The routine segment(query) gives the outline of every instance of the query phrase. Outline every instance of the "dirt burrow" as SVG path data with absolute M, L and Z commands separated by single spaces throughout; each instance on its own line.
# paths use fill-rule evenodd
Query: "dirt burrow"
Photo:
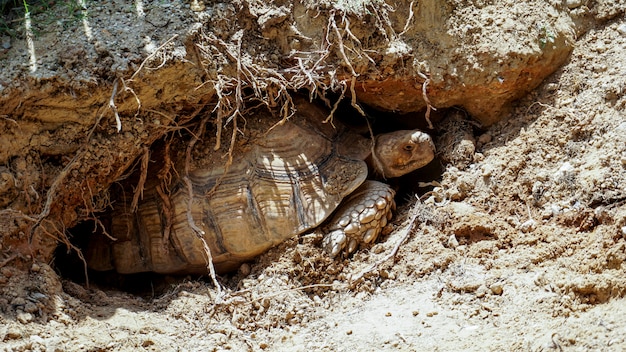
M 119 176 L 143 149 L 163 133 L 164 125 L 194 117 L 195 110 L 215 98 L 211 89 L 193 99 L 173 89 L 163 96 L 168 104 L 158 105 L 159 75 L 140 75 L 143 82 L 133 88 L 142 101 L 154 100 L 139 116 L 132 92 L 116 101 L 125 133 L 116 133 L 113 116 L 107 106 L 112 86 L 91 89 L 92 105 L 60 105 L 58 110 L 47 109 L 55 99 L 32 98 L 44 102 L 37 110 L 27 99 L 6 112 L 5 124 L 24 126 L 29 138 L 64 147 L 44 159 L 39 144 L 11 148 L 2 180 L 32 180 L 1 194 L 9 194 L 2 224 L 14 235 L 3 235 L 2 288 L 0 346 L 8 350 L 56 349 L 157 350 L 181 349 L 294 350 L 476 350 L 623 349 L 624 238 L 626 234 L 624 108 L 624 60 L 620 54 L 626 44 L 626 24 L 622 18 L 625 5 L 619 2 L 569 3 L 557 6 L 570 16 L 579 37 L 570 60 L 535 91 L 515 104 L 505 119 L 488 128 L 477 126 L 464 114 L 451 112 L 436 124 L 438 144 L 445 170 L 439 184 L 412 210 L 406 209 L 396 219 L 398 230 L 370 251 L 359 252 L 353 259 L 334 263 L 320 256 L 314 235 L 286 242 L 259 259 L 246 277 L 241 273 L 222 279 L 228 296 L 218 297 L 215 289 L 202 281 L 178 282 L 162 296 L 143 298 L 123 293 L 87 289 L 68 280 L 60 280 L 46 263 L 33 262 L 25 255 L 33 248 L 14 227 L 29 228 L 30 219 L 13 215 L 16 210 L 33 218 L 42 210 L 43 189 L 48 189 L 76 154 L 79 168 L 58 186 L 54 206 L 82 204 L 79 184 L 96 194 Z M 52 118 L 57 127 L 43 131 L 45 111 L 83 110 L 91 113 L 68 113 L 81 128 L 61 128 L 63 120 Z M 163 67 L 158 72 L 172 69 L 163 79 L 192 88 L 186 80 L 178 81 L 174 73 L 182 69 L 201 83 L 204 77 L 188 63 Z M 418 220 L 394 260 L 382 260 L 407 232 L 405 219 L 415 215 Z M 88 213 L 60 211 L 64 219 L 69 226 Z M 378 262 L 379 266 L 352 287 L 350 278 Z M 68 141 L 81 134 L 86 142 L 67 148 Z M 499 10 L 501 3 L 466 5 Z M 73 96 L 71 90 L 51 96 Z M 76 95 L 90 101 L 84 89 Z M 50 251 L 52 240 L 39 247 Z M 48 81 L 49 93 L 58 89 Z M 68 161 L 63 152 L 73 149 Z M 45 170 L 31 176 L 30 170 Z M 19 268 L 27 265 L 26 276 Z M 17 127 L 5 127 L 14 134 Z M 92 116 L 88 123 L 81 116 Z M 2 92 L 17 92 L 9 87 Z

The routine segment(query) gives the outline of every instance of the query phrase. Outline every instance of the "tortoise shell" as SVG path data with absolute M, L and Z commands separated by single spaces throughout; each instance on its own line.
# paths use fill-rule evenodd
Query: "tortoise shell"
M 259 123 L 248 133 L 245 147 L 233 156 L 232 164 L 227 167 L 221 156 L 199 162 L 200 166 L 189 172 L 193 195 L 191 199 L 185 181 L 181 178 L 171 184 L 167 195 L 157 182 L 147 183 L 142 199 L 135 212 L 129 211 L 130 197 L 120 199 L 110 217 L 110 234 L 117 239 L 113 242 L 104 236 L 96 237 L 87 252 L 89 267 L 98 270 L 114 270 L 123 274 L 151 271 L 159 273 L 206 273 L 208 260 L 206 248 L 210 251 L 215 269 L 220 272 L 236 269 L 240 263 L 252 259 L 278 243 L 318 226 L 328 218 L 344 199 L 363 183 L 369 171 L 364 160 L 370 155 L 371 141 L 336 123 L 322 123 L 328 114 L 316 105 L 298 100 L 296 114 L 285 122 L 268 112 L 260 111 L 253 118 Z M 128 188 L 125 193 L 133 195 Z

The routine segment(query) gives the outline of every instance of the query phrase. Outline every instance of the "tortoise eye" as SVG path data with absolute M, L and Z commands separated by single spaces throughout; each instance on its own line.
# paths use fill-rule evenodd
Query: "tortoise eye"
M 408 144 L 406 145 L 402 148 L 406 151 L 413 151 L 414 147 L 412 144 Z

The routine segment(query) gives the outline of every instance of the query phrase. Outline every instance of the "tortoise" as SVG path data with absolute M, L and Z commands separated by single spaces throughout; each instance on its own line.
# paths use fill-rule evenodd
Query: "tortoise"
M 208 161 L 201 158 L 189 172 L 188 182 L 181 177 L 169 186 L 169 192 L 164 192 L 157 182 L 146 182 L 142 199 L 135 212 L 130 211 L 127 200 L 120 200 L 110 216 L 110 236 L 117 240 L 113 241 L 104 236 L 95 237 L 88 246 L 86 253 L 89 266 L 97 271 L 114 270 L 121 274 L 152 272 L 164 274 L 206 274 L 209 250 L 216 271 L 221 273 L 237 269 L 242 262 L 250 261 L 270 248 L 290 238 L 323 225 L 323 248 L 332 257 L 353 252 L 360 244 L 374 242 L 391 217 L 395 206 L 393 188 L 381 181 L 368 180 L 368 166 L 379 179 L 398 177 L 424 166 L 434 158 L 434 145 L 430 136 L 420 130 L 402 130 L 367 138 L 336 122 L 323 123 L 328 114 L 323 108 L 303 99 L 295 98 L 296 113 L 285 122 L 265 109 L 247 118 L 246 144 L 235 153 L 229 167 L 220 156 Z M 188 183 L 194 195 L 190 200 Z M 184 175 L 179 167 L 178 175 Z

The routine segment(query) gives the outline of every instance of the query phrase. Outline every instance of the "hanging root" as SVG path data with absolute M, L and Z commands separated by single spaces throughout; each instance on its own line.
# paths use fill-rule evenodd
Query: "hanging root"
M 164 222 L 163 227 L 163 235 L 164 239 L 163 243 L 169 243 L 169 240 L 173 223 L 174 213 L 174 209 L 171 203 L 169 186 L 172 181 L 172 171 L 176 172 L 170 155 L 172 139 L 170 139 L 165 142 L 163 157 L 163 166 L 158 172 L 157 177 L 160 181 L 156 188 L 156 191 L 162 201 Z
M 42 221 L 48 217 L 50 213 L 52 205 L 55 200 L 57 196 L 58 189 L 65 180 L 68 175 L 74 168 L 79 166 L 77 160 L 81 159 L 84 155 L 86 151 L 79 151 L 61 171 L 57 176 L 48 190 L 46 196 L 46 201 L 44 204 L 43 210 L 37 215 L 36 220 L 32 228 L 30 233 L 29 242 L 32 242 L 34 236 L 37 231 L 41 226 Z
M 436 108 L 432 106 L 428 97 L 427 92 L 427 87 L 431 81 L 429 77 L 424 74 L 421 71 L 417 73 L 420 77 L 424 79 L 424 81 L 422 84 L 422 97 L 426 104 L 427 108 L 425 115 L 425 118 L 428 124 L 429 128 L 430 129 L 434 129 L 434 128 L 430 120 L 430 116 L 431 110 L 435 110 L 436 112 Z
M 368 274 L 376 270 L 383 264 L 389 260 L 395 257 L 398 251 L 401 246 L 408 238 L 413 232 L 416 223 L 420 214 L 419 209 L 412 209 L 413 214 L 410 219 L 408 223 L 402 231 L 402 235 L 390 252 L 381 259 L 377 261 L 362 271 L 355 275 L 352 275 L 349 280 L 349 286 L 353 288 L 357 285 L 356 284 Z M 422 203 L 418 202 L 417 207 Z
M 401 36 L 407 32 L 410 28 L 414 15 L 413 6 L 414 8 L 415 1 L 412 1 L 409 6 L 409 15 L 402 32 L 398 34 Z
M 353 67 L 345 52 L 345 50 L 343 42 L 342 35 L 339 31 L 334 18 L 335 16 L 331 14 L 328 25 L 330 28 L 327 29 L 327 36 L 331 29 L 332 29 L 336 35 L 338 48 L 341 55 L 345 63 L 348 67 L 352 76 L 358 76 Z M 327 40 L 328 42 L 328 37 Z
M 45 219 L 42 222 L 42 226 L 39 227 L 43 235 L 47 236 L 53 239 L 57 242 L 61 242 L 67 246 L 68 250 L 74 250 L 81 261 L 82 261 L 83 265 L 86 286 L 89 287 L 89 283 L 88 270 L 87 262 L 83 255 L 81 250 L 70 242 L 68 238 L 65 234 L 65 229 L 61 230 L 57 228 L 55 222 Z M 44 222 L 46 224 L 54 230 L 53 232 L 58 234 L 58 237 L 52 233 L 48 231 L 47 226 L 43 225 Z
M 109 107 L 113 112 L 115 117 L 116 123 L 116 129 L 119 133 L 121 131 L 122 125 L 121 120 L 118 113 L 117 107 L 115 104 L 115 97 L 117 93 L 118 87 L 118 82 L 117 78 L 114 82 L 112 93 L 109 102 Z
M 140 177 L 137 185 L 134 191 L 133 198 L 131 205 L 131 211 L 136 212 L 139 200 L 143 197 L 143 192 L 148 171 L 148 167 L 150 156 L 150 149 L 146 146 L 144 146 L 141 161 Z
M 182 179 L 186 187 L 188 195 L 187 209 L 186 214 L 188 223 L 191 228 L 199 239 L 202 241 L 205 252 L 207 256 L 207 268 L 214 285 L 218 292 L 218 297 L 221 297 L 222 288 L 217 279 L 216 272 L 214 268 L 211 251 L 204 237 L 205 233 L 201 228 L 197 226 L 193 218 L 193 203 L 194 197 L 193 186 L 189 177 L 190 166 L 191 162 L 191 153 L 195 145 L 204 133 L 205 127 L 209 117 L 209 114 L 202 119 L 198 128 L 192 139 L 187 145 L 185 157 L 184 171 Z

